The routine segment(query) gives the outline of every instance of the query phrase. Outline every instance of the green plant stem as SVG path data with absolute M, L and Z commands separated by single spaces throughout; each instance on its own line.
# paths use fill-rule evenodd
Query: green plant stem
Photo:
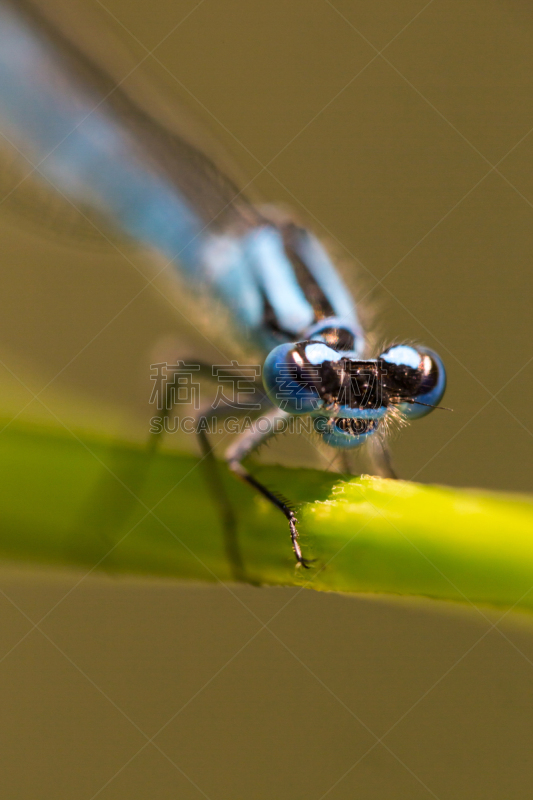
M 258 465 L 255 473 L 268 485 L 279 488 L 298 505 L 302 545 L 307 556 L 316 559 L 313 570 L 295 570 L 285 520 L 260 497 L 225 473 L 224 481 L 239 521 L 239 540 L 246 572 L 251 582 L 274 585 L 305 585 L 312 589 L 351 592 L 378 592 L 426 596 L 448 600 L 533 608 L 533 501 L 525 497 L 361 477 L 348 480 L 332 473 Z M 225 557 L 219 518 L 207 492 L 201 465 L 196 457 L 168 452 L 150 453 L 143 448 L 13 424 L 0 435 L 0 557 L 116 573 L 126 573 L 204 581 L 230 580 L 231 572 Z

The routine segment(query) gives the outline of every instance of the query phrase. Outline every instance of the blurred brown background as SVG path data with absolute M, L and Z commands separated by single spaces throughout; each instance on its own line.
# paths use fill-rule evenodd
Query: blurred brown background
M 241 0 L 108 0 L 68 6 L 92 11 L 122 39 L 142 68 L 170 104 L 184 101 L 209 127 L 265 199 L 291 205 L 334 246 L 376 311 L 380 339 L 419 340 L 439 351 L 448 367 L 449 387 L 445 401 L 455 413 L 436 412 L 402 433 L 392 447 L 402 477 L 465 486 L 531 492 L 533 173 L 533 9 L 521 0 L 415 2 L 299 0 L 252 3 Z M 144 583 L 14 571 L 6 567 L 1 574 L 0 670 L 3 795 L 10 798 L 272 798 L 530 798 L 533 778 L 533 635 L 530 621 L 513 615 L 492 629 L 501 613 L 392 600 L 319 595 L 302 591 Z M 87 248 L 23 222 L 8 208 L 0 208 L 0 234 L 3 257 L 0 356 L 4 364 L 2 414 L 48 421 L 140 439 L 147 433 L 150 360 L 162 343 L 181 343 L 184 352 L 209 352 L 172 309 L 117 250 L 100 242 Z M 311 452 L 286 440 L 271 451 L 269 458 L 309 457 Z M 128 250 L 128 257 L 143 269 L 144 256 Z

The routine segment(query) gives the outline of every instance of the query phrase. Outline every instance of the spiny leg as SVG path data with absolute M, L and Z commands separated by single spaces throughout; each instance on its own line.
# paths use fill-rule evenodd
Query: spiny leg
M 233 578 L 237 581 L 247 580 L 240 550 L 238 545 L 235 516 L 221 480 L 215 457 L 205 429 L 208 418 L 219 418 L 233 414 L 243 414 L 249 408 L 229 406 L 222 401 L 217 409 L 207 406 L 195 414 L 196 430 L 199 435 L 200 446 L 204 457 L 202 464 L 206 479 L 221 513 L 225 550 Z M 154 393 L 158 392 L 161 399 L 161 424 L 151 431 L 148 449 L 151 456 L 156 452 L 166 428 L 166 423 L 174 407 L 179 378 L 188 365 L 166 365 L 167 369 L 166 380 L 162 380 Z M 254 391 L 260 394 L 260 398 L 264 403 L 265 393 L 261 385 L 237 371 L 218 369 L 216 376 L 213 371 L 213 366 L 204 362 L 189 359 L 194 369 L 193 374 L 195 378 L 208 381 L 216 381 L 222 378 L 238 381 L 241 391 Z M 262 408 L 260 404 L 257 413 L 261 413 Z
M 247 580 L 246 574 L 238 541 L 237 530 L 237 522 L 232 505 L 228 497 L 223 484 L 217 462 L 206 431 L 209 419 L 220 419 L 231 415 L 244 413 L 247 409 L 234 408 L 222 405 L 215 409 L 210 406 L 205 408 L 198 413 L 196 429 L 203 457 L 202 466 L 207 482 L 220 512 L 226 555 L 231 568 L 232 576 L 236 581 L 242 582 Z
M 288 504 L 256 479 L 241 463 L 244 459 L 269 438 L 276 433 L 275 426 L 277 420 L 286 420 L 289 415 L 285 412 L 277 408 L 255 420 L 254 427 L 242 434 L 227 450 L 225 456 L 229 469 L 239 478 L 251 486 L 282 512 L 288 521 L 292 546 L 298 564 L 305 568 L 310 568 L 311 561 L 304 558 L 298 539 L 297 520 L 296 516 Z M 259 430 L 258 425 L 261 421 L 265 421 L 269 424 L 263 426 L 265 430 Z

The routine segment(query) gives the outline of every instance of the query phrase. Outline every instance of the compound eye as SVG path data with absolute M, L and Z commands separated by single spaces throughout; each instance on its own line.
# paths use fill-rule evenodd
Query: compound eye
M 309 414 L 317 411 L 323 404 L 319 391 L 320 378 L 318 369 L 305 356 L 305 351 L 295 343 L 287 343 L 274 348 L 266 359 L 263 370 L 263 383 L 269 399 L 277 406 L 286 411 L 293 414 Z
M 408 394 L 414 402 L 403 402 L 398 406 L 404 415 L 412 419 L 423 417 L 432 411 L 434 406 L 438 406 L 444 394 L 446 387 L 446 372 L 442 360 L 434 351 L 428 348 L 405 345 L 395 345 L 379 357 L 384 361 L 398 368 L 395 372 L 398 379 L 403 378 L 404 386 L 409 388 Z
M 379 420 L 346 418 L 330 418 L 323 416 L 316 416 L 314 423 L 315 430 L 322 436 L 325 443 L 332 447 L 347 449 L 353 449 L 361 446 L 367 440 L 369 436 L 376 432 L 379 426 Z

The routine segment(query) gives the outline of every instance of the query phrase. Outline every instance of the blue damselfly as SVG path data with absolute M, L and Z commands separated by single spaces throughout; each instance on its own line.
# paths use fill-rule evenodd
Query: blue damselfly
M 393 476 L 384 437 L 391 418 L 414 419 L 430 412 L 440 401 L 445 389 L 445 371 L 439 356 L 425 347 L 397 343 L 371 359 L 354 300 L 320 240 L 286 212 L 249 203 L 244 195 L 194 143 L 168 129 L 71 40 L 69 34 L 26 0 L 0 0 L 0 119 L 2 136 L 36 167 L 41 178 L 71 202 L 99 214 L 132 239 L 158 251 L 170 262 L 184 302 L 209 299 L 209 328 L 244 351 L 261 358 L 264 393 L 256 413 L 256 424 L 232 442 L 225 456 L 230 470 L 274 504 L 287 518 L 297 564 L 308 567 L 298 542 L 297 519 L 289 503 L 258 481 L 243 465 L 244 458 L 276 431 L 276 422 L 292 415 L 311 415 L 315 429 L 327 445 L 346 451 L 372 442 L 376 473 Z M 199 437 L 204 454 L 212 458 L 209 440 L 202 429 Z M 215 411 L 220 418 L 227 411 L 221 404 Z

